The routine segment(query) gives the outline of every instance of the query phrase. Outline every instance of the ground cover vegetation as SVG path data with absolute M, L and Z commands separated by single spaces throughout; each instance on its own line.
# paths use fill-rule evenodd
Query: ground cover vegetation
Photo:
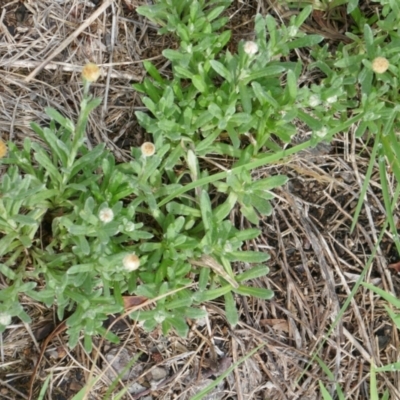
M 374 1 L 373 13 L 356 1 L 322 2 L 315 5 L 284 2 L 288 9 L 297 8 L 283 24 L 269 13 L 254 13 L 254 33 L 250 39 L 233 42 L 227 13 L 232 1 L 180 0 L 158 0 L 155 4 L 139 6 L 135 11 L 156 26 L 159 34 L 174 36 L 175 46 L 161 51 L 171 73 L 166 74 L 149 60 L 142 62 L 147 76 L 130 88 L 140 95 L 144 107 L 134 113 L 148 139 L 130 149 L 130 160 L 119 162 L 104 142 L 91 148 L 87 131 L 90 116 L 104 100 L 92 94 L 100 74 L 99 66 L 89 63 L 83 68 L 80 107 L 76 121 L 67 117 L 54 107 L 45 107 L 47 124 L 32 122 L 31 127 L 39 141 L 26 137 L 21 145 L 1 143 L 0 249 L 2 282 L 0 290 L 0 332 L 6 332 L 16 318 L 26 324 L 33 322 L 21 299 L 32 299 L 47 308 L 55 307 L 57 320 L 65 321 L 69 350 L 83 343 L 84 351 L 91 353 L 98 344 L 92 340 L 98 335 L 113 343 L 119 343 L 119 337 L 103 324 L 111 315 L 125 313 L 149 333 L 160 328 L 164 336 L 174 333 L 186 338 L 194 321 L 209 318 L 205 305 L 217 299 L 223 310 L 223 315 L 231 330 L 239 324 L 241 318 L 236 299 L 242 296 L 269 302 L 274 296 L 273 285 L 264 286 L 257 283 L 269 273 L 270 253 L 249 244 L 262 238 L 262 221 L 275 217 L 275 193 L 291 183 L 282 169 L 271 170 L 263 178 L 254 174 L 261 168 L 284 165 L 293 157 L 332 144 L 338 135 L 350 132 L 354 140 L 363 140 L 370 149 L 369 162 L 354 211 L 350 233 L 355 229 L 363 209 L 374 170 L 377 165 L 381 193 L 386 212 L 362 270 L 342 301 L 332 300 L 337 307 L 332 318 L 325 320 L 325 337 L 313 345 L 314 350 L 295 378 L 300 382 L 314 363 L 327 375 L 320 380 L 320 394 L 324 399 L 351 398 L 354 388 L 342 389 L 337 366 L 335 372 L 320 356 L 319 352 L 341 324 L 341 320 L 360 288 L 367 297 L 375 293 L 390 303 L 385 308 L 395 327 L 399 328 L 397 309 L 400 305 L 393 287 L 365 282 L 384 235 L 388 235 L 398 254 L 400 249 L 395 213 L 399 192 L 400 171 L 398 138 L 399 112 L 398 99 L 400 6 L 393 0 Z M 339 8 L 352 20 L 343 41 L 331 49 L 322 34 L 305 32 L 304 24 L 316 10 L 338 12 Z M 397 362 L 382 366 L 371 351 L 369 382 L 371 400 L 398 395 L 394 378 L 384 375 L 400 368 Z M 196 396 L 201 398 L 218 385 L 216 380 Z M 88 395 L 97 380 L 93 380 L 76 398 Z M 317 77 L 310 83 L 304 80 L 308 73 Z M 377 372 L 385 377 L 379 385 L 376 379 Z M 307 63 L 297 54 L 307 51 Z M 138 302 L 134 308 L 126 304 L 133 299 Z M 308 134 L 299 138 L 299 127 Z M 327 281 L 332 272 L 325 270 Z

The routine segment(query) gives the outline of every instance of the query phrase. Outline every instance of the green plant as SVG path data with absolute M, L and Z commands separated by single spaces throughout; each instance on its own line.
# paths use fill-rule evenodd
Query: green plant
M 0 271 L 6 278 L 7 286 L 0 290 L 0 330 L 4 330 L 14 315 L 29 323 L 29 318 L 18 300 L 21 293 L 49 306 L 56 304 L 58 318 L 67 322 L 70 346 L 74 347 L 83 333 L 86 350 L 90 350 L 92 335 L 106 333 L 102 325 L 108 314 L 122 312 L 124 293 L 160 299 L 151 310 L 132 313 L 132 317 L 142 322 L 145 329 L 150 330 L 160 324 L 165 335 L 172 328 L 182 335 L 188 333 L 187 318 L 202 318 L 206 312 L 197 306 L 207 300 L 224 297 L 227 320 L 234 325 L 238 320 L 233 294 L 269 299 L 274 295 L 271 290 L 245 283 L 268 273 L 268 254 L 242 250 L 244 242 L 257 237 L 260 232 L 256 227 L 239 231 L 228 217 L 237 204 L 249 222 L 257 224 L 260 217 L 272 213 L 271 190 L 285 183 L 287 177 L 274 175 L 255 182 L 250 173 L 251 169 L 281 159 L 333 135 L 360 119 L 365 111 L 361 110 L 352 118 L 336 118 L 337 113 L 345 108 L 347 99 L 336 78 L 331 78 L 333 90 L 322 93 L 322 102 L 314 102 L 317 89 L 297 88 L 302 68 L 301 62 L 280 61 L 296 48 L 315 46 L 323 38 L 317 35 L 306 35 L 299 28 L 312 10 L 309 6 L 291 20 L 289 26 L 279 26 L 271 16 L 255 16 L 255 41 L 241 42 L 235 55 L 224 48 L 230 39 L 230 31 L 220 31 L 228 21 L 221 15 L 229 2 L 223 1 L 210 5 L 203 1 L 160 0 L 156 5 L 141 7 L 137 10 L 162 26 L 161 32 L 173 32 L 180 40 L 179 50 L 165 50 L 163 55 L 171 61 L 173 77 L 169 79 L 161 76 L 154 65 L 146 61 L 144 65 L 150 76 L 134 88 L 145 94 L 143 101 L 150 112 L 137 112 L 138 121 L 153 136 L 154 142 L 132 149 L 133 161 L 117 164 L 112 154 L 101 145 L 89 151 L 85 145 L 85 130 L 89 113 L 102 101 L 90 95 L 90 83 L 98 74 L 93 64 L 84 69 L 83 97 L 77 124 L 50 108 L 45 110 L 51 120 L 49 127 L 31 126 L 42 142 L 26 139 L 21 149 L 10 143 L 9 156 L 1 161 L 9 167 L 0 184 L 0 258 Z M 312 140 L 287 150 L 282 149 L 296 132 L 295 122 L 299 120 L 307 124 L 313 132 Z M 213 173 L 208 164 L 210 156 L 223 156 L 226 171 Z M 236 274 L 234 267 L 238 261 L 250 264 L 244 273 Z M 107 333 L 108 340 L 118 340 L 113 334 Z

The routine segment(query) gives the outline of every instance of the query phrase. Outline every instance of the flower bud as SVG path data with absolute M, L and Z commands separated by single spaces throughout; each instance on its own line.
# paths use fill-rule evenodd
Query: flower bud
M 6 143 L 2 140 L 0 138 L 0 158 L 3 158 L 7 153 L 7 147 Z
M 155 151 L 155 146 L 153 143 L 149 142 L 144 142 L 141 147 L 141 151 L 143 156 L 148 157 L 154 155 Z
M 92 63 L 88 63 L 83 67 L 82 71 L 82 75 L 83 79 L 91 83 L 97 81 L 97 80 L 100 76 L 100 69 L 96 64 Z
M 0 325 L 7 326 L 11 323 L 12 320 L 11 315 L 10 315 L 6 313 L 0 313 Z
M 386 72 L 389 67 L 389 62 L 386 58 L 382 57 L 376 57 L 372 62 L 372 70 L 376 73 L 381 74 L 385 72 Z
M 138 269 L 140 265 L 140 260 L 134 253 L 126 255 L 123 259 L 123 265 L 125 270 L 130 272 L 134 271 Z
M 244 45 L 244 49 L 245 53 L 251 56 L 255 55 L 258 51 L 258 46 L 255 42 L 251 41 L 246 41 Z
M 113 210 L 109 208 L 103 208 L 99 213 L 99 218 L 102 222 L 107 223 L 111 222 L 113 220 L 114 216 Z

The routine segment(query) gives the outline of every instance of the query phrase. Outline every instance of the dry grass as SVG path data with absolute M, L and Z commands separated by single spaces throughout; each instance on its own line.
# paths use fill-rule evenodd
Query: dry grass
M 113 378 L 105 370 L 114 357 L 120 359 L 123 352 L 129 359 L 141 352 L 134 377 L 144 390 L 141 395 L 156 399 L 188 399 L 199 384 L 217 376 L 261 343 L 264 347 L 231 374 L 213 398 L 291 400 L 320 399 L 318 380 L 322 380 L 329 386 L 324 373 L 315 361 L 302 376 L 314 350 L 326 339 L 319 356 L 332 372 L 349 399 L 368 398 L 370 358 L 374 358 L 379 365 L 395 362 L 399 356 L 399 338 L 383 307 L 383 302 L 364 289 L 359 291 L 330 337 L 326 334 L 373 250 L 385 213 L 380 195 L 379 180 L 372 180 L 365 206 L 354 233 L 350 233 L 351 221 L 369 159 L 369 144 L 355 140 L 351 132 L 331 144 L 297 156 L 281 165 L 269 166 L 254 172 L 259 178 L 273 173 L 285 173 L 291 178 L 290 183 L 280 191 L 274 205 L 275 215 L 261 222 L 262 236 L 248 244 L 249 248 L 270 252 L 270 275 L 253 283 L 275 290 L 274 301 L 236 298 L 242 320 L 234 330 L 227 324 L 221 304 L 211 302 L 205 305 L 210 315 L 204 326 L 193 323 L 187 340 L 171 335 L 165 339 L 159 331 L 147 334 L 129 321 L 114 325 L 123 346 L 112 347 L 97 339 L 93 353 L 87 354 L 81 345 L 70 352 L 65 334 L 56 335 L 47 347 L 36 378 L 34 397 L 38 394 L 45 378 L 52 373 L 48 399 L 69 399 L 94 376 L 100 377 L 90 393 L 90 399 L 102 399 Z M 104 98 L 103 105 L 92 114 L 88 131 L 90 146 L 104 141 L 120 161 L 129 158 L 129 147 L 142 144 L 145 134 L 134 119 L 134 111 L 143 106 L 130 84 L 143 78 L 142 60 L 150 59 L 168 75 L 168 62 L 160 55 L 164 48 L 176 46 L 172 37 L 157 36 L 155 27 L 138 15 L 134 9 L 145 0 L 86 1 L 70 0 L 39 0 L 20 3 L 16 1 L 0 0 L 0 132 L 2 139 L 20 143 L 26 136 L 37 140 L 29 126 L 30 121 L 46 123 L 44 106 L 51 106 L 75 120 L 81 98 L 80 69 L 89 60 L 102 66 L 103 77 L 95 86 L 95 94 Z M 57 325 L 54 312 L 28 299 L 21 299 L 34 323 L 29 327 L 16 321 L 1 337 L 0 399 L 27 399 L 29 379 L 43 341 Z M 236 0 L 230 10 L 233 47 L 241 38 L 252 38 L 253 18 L 256 12 L 271 13 L 284 22 L 296 11 L 271 1 Z M 388 271 L 387 264 L 398 260 L 388 233 L 367 276 L 397 294 L 400 290 L 399 279 Z M 315 13 L 305 29 L 323 34 L 333 43 L 342 37 L 346 21 Z M 392 398 L 400 398 L 398 373 L 379 377 L 379 385 L 389 387 Z M 158 381 L 151 374 L 158 366 L 168 374 Z M 125 394 L 127 399 L 140 398 L 134 394 Z M 126 381 L 119 381 L 119 389 L 128 385 Z M 244 223 L 239 216 L 236 223 L 242 227 Z M 299 128 L 299 137 L 308 134 Z M 304 61 L 307 54 L 297 53 Z

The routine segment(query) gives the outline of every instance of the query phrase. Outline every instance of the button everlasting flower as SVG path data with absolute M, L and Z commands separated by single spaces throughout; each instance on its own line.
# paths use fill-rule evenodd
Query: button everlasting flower
M 258 46 L 255 42 L 251 41 L 246 41 L 244 45 L 244 49 L 245 53 L 251 56 L 255 55 L 258 51 Z
M 97 81 L 100 76 L 100 69 L 96 64 L 92 63 L 88 63 L 83 67 L 82 72 L 82 77 L 87 81 L 92 83 L 93 82 Z
M 2 140 L 0 138 L 0 158 L 3 158 L 7 153 L 7 147 L 6 143 Z
M 0 313 L 0 325 L 7 326 L 10 324 L 12 319 L 10 315 L 5 313 Z
M 376 57 L 372 62 L 372 70 L 376 73 L 381 74 L 385 72 L 386 72 L 389 67 L 389 62 L 386 58 L 382 57 Z
M 138 269 L 140 265 L 140 259 L 134 254 L 127 254 L 123 259 L 123 265 L 125 270 L 130 272 L 134 271 Z
M 154 155 L 155 151 L 155 146 L 153 143 L 149 142 L 144 142 L 141 147 L 141 151 L 143 156 L 148 157 Z
M 103 208 L 99 213 L 99 218 L 102 222 L 107 223 L 111 222 L 113 220 L 114 216 L 113 210 L 109 208 Z

